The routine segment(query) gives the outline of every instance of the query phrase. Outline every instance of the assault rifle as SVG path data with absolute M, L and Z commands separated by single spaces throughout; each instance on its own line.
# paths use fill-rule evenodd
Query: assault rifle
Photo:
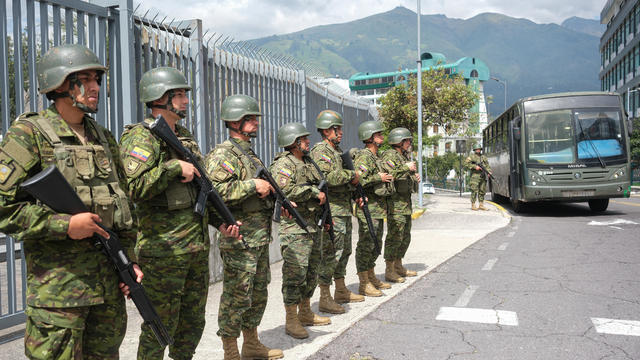
M 118 236 L 112 231 L 100 223 L 96 224 L 109 233 L 109 240 L 95 233 L 96 246 L 101 245 L 102 250 L 112 263 L 121 281 L 130 288 L 130 296 L 137 308 L 145 323 L 151 328 L 162 348 L 174 342 L 158 315 L 153 305 L 148 297 L 142 284 L 136 282 L 136 275 L 133 268 L 133 264 L 128 258 L 121 245 Z M 55 165 L 49 167 L 22 183 L 21 187 L 36 199 L 56 212 L 73 215 L 89 211 Z
M 365 194 L 362 185 L 359 183 L 355 185 L 357 194 L 355 194 L 354 199 L 359 197 L 363 200 L 363 205 L 362 209 L 366 220 L 370 235 L 373 239 L 374 245 L 374 250 L 377 255 L 381 255 L 381 246 L 376 235 L 375 229 L 368 206 Z M 344 168 L 355 171 L 351 155 L 347 150 L 341 155 L 343 166 Z
M 481 168 L 482 172 L 489 178 L 497 184 L 499 184 L 498 180 L 488 171 L 487 170 L 482 164 L 474 161 L 469 161 L 473 164 Z
M 323 206 L 323 210 L 320 218 L 317 224 L 321 231 L 324 231 L 325 224 L 329 224 L 329 230 L 328 228 L 329 237 L 333 246 L 335 246 L 335 238 L 334 225 L 330 205 L 328 194 L 328 185 L 326 180 L 322 180 L 318 186 L 318 188 L 320 191 L 325 193 L 325 203 L 321 206 Z
M 273 217 L 273 221 L 279 223 L 281 216 L 281 208 L 286 209 L 300 227 L 309 233 L 307 222 L 303 218 L 283 192 L 274 179 L 269 171 L 263 166 L 253 160 L 251 156 L 237 144 L 233 138 L 229 140 L 242 154 L 248 158 L 257 170 L 254 178 L 262 179 L 270 183 L 275 192 L 275 204 Z
M 222 199 L 220 195 L 214 187 L 206 175 L 205 169 L 203 169 L 195 155 L 189 149 L 184 146 L 167 123 L 163 116 L 159 115 L 153 123 L 149 125 L 145 124 L 153 134 L 162 140 L 174 150 L 181 157 L 186 161 L 192 164 L 201 176 L 194 176 L 192 181 L 196 183 L 200 190 L 193 211 L 201 216 L 204 216 L 207 201 L 209 201 L 227 225 L 236 225 L 236 220 L 231 212 Z M 249 247 L 243 237 L 242 243 L 247 250 Z

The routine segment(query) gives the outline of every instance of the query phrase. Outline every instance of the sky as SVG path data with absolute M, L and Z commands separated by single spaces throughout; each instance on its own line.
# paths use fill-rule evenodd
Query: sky
M 229 35 L 236 40 L 246 40 L 275 35 L 280 35 L 302 30 L 314 26 L 347 22 L 390 10 L 398 6 L 403 6 L 416 12 L 417 0 L 178 0 L 136 0 L 140 6 L 138 12 L 160 13 L 161 18 L 165 16 L 178 20 L 195 19 L 203 19 L 203 27 L 219 34 Z M 607 0 L 421 0 L 421 13 L 425 15 L 430 14 L 443 14 L 448 17 L 466 19 L 485 12 L 495 12 L 518 18 L 526 18 L 537 23 L 559 23 L 568 18 L 574 16 L 599 20 L 600 13 Z

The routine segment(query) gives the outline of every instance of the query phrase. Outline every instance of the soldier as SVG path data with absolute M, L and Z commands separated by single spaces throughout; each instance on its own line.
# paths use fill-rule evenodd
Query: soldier
M 358 126 L 358 137 L 365 144 L 365 148 L 358 152 L 354 160 L 354 166 L 360 177 L 360 182 L 365 190 L 365 194 L 368 199 L 368 204 L 378 239 L 373 239 L 368 232 L 368 226 L 363 211 L 356 207 L 356 214 L 359 226 L 359 237 L 356 249 L 356 266 L 360 282 L 359 291 L 361 295 L 378 297 L 383 294 L 379 289 L 389 289 L 390 285 L 377 279 L 374 272 L 375 262 L 379 254 L 375 253 L 374 241 L 381 245 L 384 222 L 386 215 L 386 197 L 393 193 L 393 176 L 383 170 L 382 161 L 378 154 L 378 149 L 384 141 L 382 124 L 378 121 L 365 121 Z
M 151 109 L 151 116 L 139 123 L 128 127 L 122 136 L 120 155 L 125 169 L 131 198 L 135 202 L 139 228 L 135 252 L 140 265 L 149 274 L 145 279 L 146 290 L 161 319 L 174 339 L 174 344 L 169 346 L 169 357 L 176 359 L 187 359 L 192 357 L 199 342 L 205 325 L 205 308 L 209 283 L 208 257 L 210 244 L 208 226 L 209 222 L 225 233 L 233 233 L 237 236 L 237 226 L 227 226 L 209 209 L 203 217 L 193 212 L 198 189 L 193 182 L 194 176 L 200 176 L 193 164 L 179 159 L 177 154 L 163 141 L 155 137 L 145 125 L 152 123 L 155 117 L 162 115 L 185 147 L 189 148 L 197 157 L 202 158 L 196 142 L 188 130 L 177 123 L 185 117 L 189 98 L 186 92 L 191 89 L 182 73 L 175 68 L 160 67 L 145 72 L 140 81 L 140 101 Z M 143 324 L 138 347 L 138 359 L 163 359 L 164 349 L 157 342 L 150 328 Z
M 417 272 L 408 270 L 402 266 L 402 259 L 405 255 L 411 240 L 411 220 L 412 208 L 411 193 L 416 191 L 420 180 L 420 175 L 416 173 L 416 163 L 407 159 L 411 148 L 412 135 L 408 129 L 400 127 L 392 130 L 388 136 L 388 143 L 393 147 L 382 154 L 383 166 L 389 173 L 393 175 L 396 192 L 387 198 L 387 235 L 385 241 L 384 257 L 386 262 L 385 279 L 392 282 L 404 282 L 406 276 L 417 276 Z
M 132 228 L 133 223 L 116 141 L 109 131 L 95 122 L 88 114 L 97 112 L 100 86 L 106 68 L 92 51 L 81 45 L 63 45 L 52 48 L 43 55 L 38 64 L 37 73 L 39 92 L 54 102 L 49 108 L 38 113 L 31 112 L 20 115 L 9 129 L 0 146 L 0 231 L 10 234 L 23 243 L 27 266 L 25 354 L 32 359 L 117 359 L 119 347 L 124 337 L 126 328 L 126 312 L 124 298 L 118 289 L 118 277 L 107 257 L 95 245 L 91 237 L 96 233 L 105 237 L 110 236 L 95 223 L 100 223 L 116 231 L 125 249 L 133 245 L 135 234 Z M 74 215 L 55 213 L 49 208 L 40 204 L 20 189 L 20 183 L 51 165 L 55 164 L 91 211 Z M 138 266 L 134 265 L 139 283 L 143 276 Z
M 226 236 L 220 238 L 219 246 L 224 268 L 223 291 L 220 301 L 218 320 L 219 329 L 217 335 L 222 338 L 224 350 L 224 359 L 240 359 L 236 341 L 242 331 L 243 337 L 242 356 L 248 358 L 275 359 L 284 357 L 280 349 L 270 349 L 259 341 L 257 327 L 260 323 L 267 303 L 267 287 L 270 281 L 269 252 L 269 244 L 271 240 L 271 215 L 275 204 L 269 195 L 275 190 L 267 181 L 253 177 L 258 165 L 265 166 L 252 150 L 250 140 L 256 136 L 259 125 L 258 116 L 262 116 L 257 102 L 254 98 L 244 95 L 231 95 L 222 102 L 221 117 L 229 131 L 230 139 L 215 147 L 207 156 L 205 161 L 208 174 L 221 196 L 229 205 L 234 217 L 243 223 L 241 233 L 248 245 L 247 249 L 239 239 Z
M 471 190 L 471 196 L 472 210 L 488 210 L 483 204 L 484 198 L 486 191 L 486 175 L 482 167 L 491 174 L 491 170 L 487 158 L 482 153 L 482 146 L 477 144 L 474 148 L 474 153 L 465 159 L 465 166 L 471 173 L 469 186 Z M 480 206 L 476 207 L 475 202 L 476 198 Z
M 317 164 L 324 175 L 328 184 L 331 211 L 334 223 L 335 242 L 332 249 L 329 242 L 324 243 L 322 260 L 319 271 L 319 285 L 321 292 L 319 307 L 320 311 L 337 314 L 345 312 L 344 308 L 337 303 L 364 302 L 364 296 L 352 293 L 345 285 L 346 268 L 352 249 L 351 237 L 352 233 L 351 202 L 353 186 L 359 182 L 358 174 L 354 171 L 343 168 L 341 155 L 342 151 L 339 146 L 343 135 L 343 119 L 339 113 L 329 110 L 324 110 L 316 117 L 316 128 L 324 140 L 314 145 L 310 156 Z M 333 299 L 329 287 L 334 277 L 336 286 Z
M 316 315 L 311 311 L 310 300 L 317 284 L 317 272 L 320 261 L 322 230 L 317 232 L 315 226 L 309 226 L 303 230 L 293 219 L 285 219 L 280 223 L 279 233 L 283 260 L 282 271 L 283 276 L 282 287 L 283 298 L 286 312 L 286 321 L 285 332 L 292 337 L 300 339 L 309 337 L 303 326 L 327 325 L 331 323 L 329 318 Z M 326 202 L 326 194 L 318 189 L 322 176 L 312 163 L 312 160 L 308 157 L 310 146 L 307 129 L 300 123 L 290 123 L 282 126 L 278 132 L 278 145 L 286 150 L 277 155 L 270 168 L 270 172 L 289 200 L 296 202 L 298 211 L 308 223 L 315 223 L 320 214 L 321 206 Z

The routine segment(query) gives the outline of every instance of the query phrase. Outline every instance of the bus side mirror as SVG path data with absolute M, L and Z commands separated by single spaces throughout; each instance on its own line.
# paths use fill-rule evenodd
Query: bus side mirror
M 521 138 L 521 136 L 520 127 L 515 127 L 514 125 L 513 130 L 513 136 L 515 140 L 519 141 Z
M 631 136 L 633 132 L 633 119 L 631 118 L 627 118 L 627 128 L 629 136 Z

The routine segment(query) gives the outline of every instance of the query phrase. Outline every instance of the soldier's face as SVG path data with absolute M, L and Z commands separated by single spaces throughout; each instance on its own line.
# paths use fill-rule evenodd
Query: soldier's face
M 477 155 L 481 155 L 482 149 L 474 149 L 474 150 Z
M 68 91 L 71 96 L 78 103 L 83 104 L 89 108 L 94 110 L 98 108 L 100 85 L 102 78 L 102 73 L 95 70 L 86 70 L 76 73 L 76 78 L 80 84 L 74 83 L 73 85 L 68 78 L 59 89 L 61 91 Z
M 382 145 L 382 144 L 384 141 L 384 135 L 381 133 L 383 132 L 377 132 L 373 134 L 373 142 L 377 144 L 378 145 Z
M 242 129 L 239 130 L 249 133 L 254 133 L 258 131 L 259 124 L 259 120 L 258 116 L 254 115 L 248 115 L 245 117 L 245 121 Z
M 334 140 L 338 143 L 340 143 L 342 139 L 343 135 L 343 133 L 342 126 L 332 126 L 331 128 L 323 130 L 324 134 L 324 136 L 328 139 L 332 141 Z
M 402 139 L 401 147 L 403 151 L 409 151 L 412 147 L 412 140 L 410 139 L 404 139 L 403 141 Z
M 174 108 L 180 111 L 186 111 L 189 103 L 189 98 L 185 89 L 175 89 L 173 91 L 172 104 Z

